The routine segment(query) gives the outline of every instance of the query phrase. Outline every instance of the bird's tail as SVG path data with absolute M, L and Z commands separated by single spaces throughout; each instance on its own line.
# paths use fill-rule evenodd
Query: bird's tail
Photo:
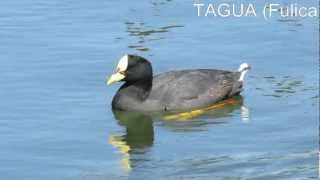
M 238 72 L 242 73 L 240 75 L 239 81 L 243 82 L 244 80 L 245 75 L 249 70 L 250 69 L 251 69 L 250 65 L 246 63 L 242 63 L 239 68 L 238 71 Z

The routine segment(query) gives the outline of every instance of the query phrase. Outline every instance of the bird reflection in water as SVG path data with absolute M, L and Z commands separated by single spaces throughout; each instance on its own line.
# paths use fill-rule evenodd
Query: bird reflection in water
M 220 118 L 231 116 L 235 110 L 240 110 L 240 116 L 243 122 L 249 122 L 249 109 L 243 105 L 243 99 L 240 95 L 232 98 L 225 100 L 205 108 L 186 112 L 160 114 L 154 114 L 134 112 L 117 111 L 113 109 L 113 114 L 119 125 L 124 126 L 126 130 L 124 135 L 110 135 L 109 139 L 109 143 L 118 149 L 122 155 L 121 162 L 121 166 L 124 172 L 128 173 L 137 165 L 145 159 L 144 154 L 152 147 L 154 140 L 154 130 L 153 123 L 155 120 L 159 120 L 163 122 L 167 128 L 177 130 L 185 129 L 183 130 L 197 129 L 198 126 L 193 123 L 176 124 L 170 122 L 191 122 L 199 117 L 217 121 L 218 122 Z M 207 124 L 205 123 L 201 123 L 201 127 Z
M 109 138 L 109 143 L 116 147 L 122 155 L 121 165 L 125 172 L 130 172 L 134 164 L 132 164 L 130 154 L 144 154 L 148 149 L 148 148 L 152 146 L 154 138 L 154 133 L 152 117 L 148 115 L 136 112 L 132 112 L 116 111 L 114 109 L 113 113 L 116 120 L 118 120 L 118 124 L 125 127 L 126 131 L 124 135 L 120 136 L 116 135 L 111 135 Z

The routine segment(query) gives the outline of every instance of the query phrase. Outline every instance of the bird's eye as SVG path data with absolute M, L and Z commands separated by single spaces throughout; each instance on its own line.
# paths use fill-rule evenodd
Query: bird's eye
M 125 72 L 123 71 L 119 71 L 120 74 L 125 75 Z

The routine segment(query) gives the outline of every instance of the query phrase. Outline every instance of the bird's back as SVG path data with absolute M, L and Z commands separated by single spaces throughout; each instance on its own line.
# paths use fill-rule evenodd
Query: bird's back
M 175 71 L 168 72 L 154 76 L 152 85 L 152 89 L 147 99 L 153 106 L 157 106 L 164 110 L 171 111 L 176 111 L 190 109 L 207 106 L 226 98 L 234 95 L 240 93 L 242 86 L 242 82 L 238 81 L 240 76 L 240 72 L 233 72 L 221 70 L 207 69 L 197 69 L 193 70 L 189 70 Z

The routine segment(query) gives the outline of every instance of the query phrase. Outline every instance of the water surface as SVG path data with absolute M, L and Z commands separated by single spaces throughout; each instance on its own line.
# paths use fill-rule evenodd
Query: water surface
M 278 16 L 266 21 L 262 17 L 234 18 L 198 17 L 192 1 L 161 0 L 145 0 L 137 2 L 120 0 L 98 1 L 56 1 L 7 0 L 1 2 L 0 11 L 0 90 L 0 174 L 3 179 L 140 179 L 147 177 L 159 179 L 317 179 L 317 168 L 319 101 L 319 55 L 319 18 L 282 18 Z M 236 70 L 242 62 L 247 62 L 252 66 L 245 83 L 245 90 L 236 102 L 204 113 L 180 117 L 173 120 L 141 114 L 127 114 L 112 112 L 110 103 L 115 92 L 121 84 L 106 87 L 105 76 L 111 74 L 118 60 L 125 53 L 136 53 L 151 60 L 155 74 L 177 69 L 198 68 L 212 68 Z M 297 1 L 306 6 L 317 5 L 317 1 Z M 251 1 L 260 9 L 268 1 Z M 296 1 L 284 0 L 279 2 L 284 5 Z

